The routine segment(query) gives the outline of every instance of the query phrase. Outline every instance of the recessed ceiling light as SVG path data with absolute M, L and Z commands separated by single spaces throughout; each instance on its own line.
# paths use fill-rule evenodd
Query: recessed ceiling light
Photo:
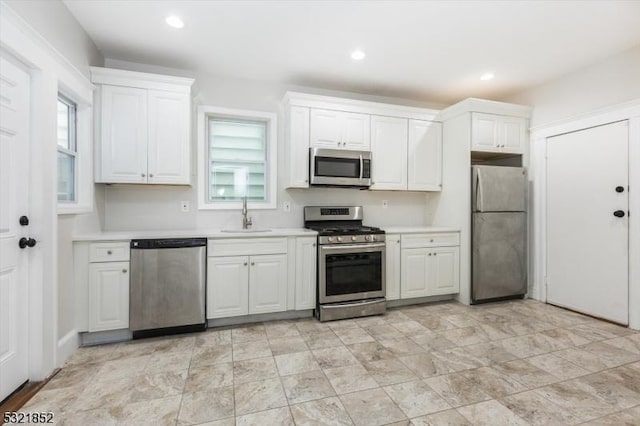
M 493 79 L 496 76 L 492 73 L 484 73 L 480 78 L 480 80 L 484 81 L 488 81 Z
M 358 49 L 359 50 L 354 50 L 351 54 L 351 58 L 354 60 L 358 61 L 363 59 L 367 56 L 366 55 L 363 51 Z
M 166 23 L 170 26 L 174 28 L 180 29 L 184 27 L 184 23 L 182 19 L 177 16 L 173 15 L 166 17 Z

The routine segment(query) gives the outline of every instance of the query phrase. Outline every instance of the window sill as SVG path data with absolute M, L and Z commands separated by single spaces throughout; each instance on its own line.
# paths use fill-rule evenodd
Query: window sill
M 242 202 L 216 203 L 205 203 L 201 202 L 198 206 L 198 210 L 242 210 Z M 273 210 L 277 209 L 277 203 L 275 202 L 258 203 L 248 202 L 247 207 L 248 210 Z
M 62 204 L 58 204 L 57 209 L 57 215 L 61 215 L 84 214 L 93 212 L 93 207 L 86 205 L 72 204 L 66 205 Z

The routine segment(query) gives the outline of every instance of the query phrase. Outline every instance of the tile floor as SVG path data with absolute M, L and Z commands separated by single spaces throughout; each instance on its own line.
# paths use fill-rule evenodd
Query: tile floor
M 511 425 L 640 425 L 640 333 L 531 300 L 468 307 L 454 302 L 415 306 L 391 310 L 384 316 L 320 323 L 313 319 L 271 322 L 209 331 L 191 335 L 79 349 L 54 379 L 25 406 L 22 411 L 55 411 L 58 424 L 83 425 L 113 424 L 302 425 Z

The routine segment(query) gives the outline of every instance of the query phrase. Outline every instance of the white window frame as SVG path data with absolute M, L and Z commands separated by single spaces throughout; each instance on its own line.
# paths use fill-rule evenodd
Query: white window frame
M 61 147 L 58 143 L 57 148 L 58 154 L 62 153 L 73 158 L 73 173 L 72 177 L 73 181 L 73 200 L 58 200 L 58 203 L 71 204 L 75 203 L 78 197 L 77 160 L 77 104 L 61 93 L 58 93 L 58 102 L 61 102 L 67 106 L 67 123 L 68 129 L 67 140 L 69 148 Z
M 89 213 L 93 211 L 93 153 L 92 149 L 93 141 L 93 98 L 80 95 L 81 91 L 65 85 L 62 81 L 58 81 L 58 96 L 62 96 L 75 105 L 76 122 L 75 137 L 76 151 L 74 172 L 76 197 L 74 201 L 57 201 L 57 211 L 58 215 Z M 56 186 L 57 184 L 57 166 L 56 168 Z
M 209 117 L 265 122 L 267 139 L 266 144 L 266 201 L 248 201 L 248 209 L 277 209 L 277 114 L 263 111 L 242 110 L 211 106 L 199 106 L 197 114 L 197 130 L 198 148 L 197 153 L 198 175 L 198 209 L 203 210 L 233 210 L 242 208 L 242 201 L 210 201 L 208 197 L 209 180 L 209 146 Z

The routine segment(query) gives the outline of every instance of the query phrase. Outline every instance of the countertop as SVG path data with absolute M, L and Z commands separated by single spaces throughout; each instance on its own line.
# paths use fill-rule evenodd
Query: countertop
M 287 237 L 292 236 L 315 236 L 317 232 L 304 228 L 272 228 L 266 232 L 224 232 L 220 229 L 198 230 L 168 230 L 146 231 L 128 231 L 106 232 L 84 233 L 74 235 L 73 241 L 112 241 L 138 239 L 169 238 L 208 238 L 212 239 L 233 238 Z
M 426 233 L 449 232 L 458 232 L 461 230 L 458 228 L 450 227 L 428 226 L 384 226 L 383 228 L 386 234 L 396 234 L 419 233 Z

